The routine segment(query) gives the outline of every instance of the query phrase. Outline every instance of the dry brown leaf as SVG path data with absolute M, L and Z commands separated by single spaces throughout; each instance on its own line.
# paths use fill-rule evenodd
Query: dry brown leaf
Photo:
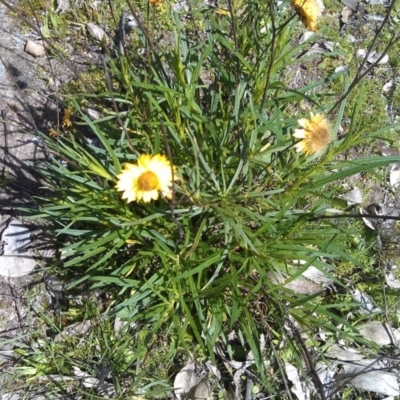
M 195 370 L 195 364 L 194 359 L 190 358 L 186 365 L 179 371 L 175 378 L 174 383 L 174 391 L 176 396 L 178 400 L 183 400 L 189 398 L 191 393 L 193 392 L 193 388 L 196 388 L 197 380 Z
M 366 338 L 373 341 L 379 345 L 387 345 L 394 344 L 396 347 L 400 339 L 400 333 L 398 329 L 394 329 L 383 323 L 379 321 L 370 321 L 357 327 L 361 335 Z
M 293 386 L 292 386 L 291 390 L 293 394 L 295 394 L 298 399 L 299 400 L 308 400 L 311 398 L 310 395 L 310 390 L 305 386 L 301 380 L 299 372 L 292 364 L 285 362 L 285 370 L 288 380 L 290 380 Z

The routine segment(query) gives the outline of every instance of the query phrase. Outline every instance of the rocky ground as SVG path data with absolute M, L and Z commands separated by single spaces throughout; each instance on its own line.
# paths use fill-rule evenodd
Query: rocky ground
M 38 61 L 23 51 L 27 37 L 22 32 L 15 20 L 10 18 L 4 5 L 0 4 L 0 95 L 0 231 L 2 251 L 0 258 L 0 270 L 9 272 L 10 277 L 0 276 L 0 336 L 2 343 L 0 347 L 0 362 L 2 370 L 0 377 L 0 389 L 7 377 L 4 366 L 12 362 L 12 354 L 13 341 L 29 332 L 30 311 L 24 293 L 27 287 L 38 287 L 38 293 L 45 292 L 45 287 L 39 274 L 19 276 L 20 268 L 28 268 L 34 267 L 31 256 L 35 251 L 29 237 L 30 230 L 23 222 L 16 208 L 20 206 L 33 206 L 33 196 L 38 193 L 40 183 L 33 173 L 32 167 L 45 159 L 45 151 L 37 134 L 38 130 L 46 128 L 48 121 L 57 119 L 57 105 L 45 82 L 38 78 L 38 70 L 47 60 Z M 7 254 L 5 249 L 13 239 L 12 235 L 7 235 L 12 224 L 19 226 L 18 235 L 25 230 L 25 240 L 16 240 L 14 250 Z
M 41 311 L 44 303 L 58 302 L 63 293 L 62 285 L 55 277 L 47 276 L 45 271 L 28 274 L 35 266 L 36 259 L 49 256 L 48 250 L 38 249 L 35 237 L 41 233 L 40 229 L 23 220 L 17 208 L 22 206 L 35 207 L 34 195 L 40 195 L 40 180 L 34 175 L 33 167 L 46 159 L 47 155 L 40 138 L 38 131 L 47 131 L 56 121 L 60 121 L 57 91 L 61 83 L 69 80 L 74 73 L 55 60 L 44 57 L 35 58 L 24 51 L 26 40 L 35 38 L 33 33 L 25 34 L 14 18 L 11 18 L 4 5 L 0 3 L 0 104 L 0 246 L 0 268 L 5 276 L 0 276 L 0 371 L 5 372 L 14 360 L 13 346 L 16 340 L 32 332 L 32 313 Z M 380 208 L 398 206 L 390 201 L 383 204 L 387 199 L 386 193 L 388 185 L 377 185 L 369 188 L 368 196 L 376 196 L 367 203 L 380 203 Z M 16 400 L 22 398 L 17 394 L 3 394 L 1 390 L 3 381 L 10 383 L 10 378 L 4 372 L 0 377 L 0 400 Z M 358 177 L 347 183 L 349 192 L 354 192 L 354 187 L 357 183 Z M 359 294 L 360 302 L 372 303 Z M 400 285 L 400 282 L 393 278 L 393 285 Z M 28 287 L 32 297 L 27 298 L 26 293 Z M 389 345 L 393 338 L 389 338 L 383 344 Z M 399 183 L 395 181 L 394 188 L 398 188 Z M 354 196 L 363 197 L 357 191 Z M 393 211 L 388 209 L 383 214 L 387 214 Z M 19 240 L 13 240 L 14 236 L 18 236 Z M 26 274 L 21 274 L 21 270 L 26 270 Z M 358 204 L 359 200 L 352 203 Z

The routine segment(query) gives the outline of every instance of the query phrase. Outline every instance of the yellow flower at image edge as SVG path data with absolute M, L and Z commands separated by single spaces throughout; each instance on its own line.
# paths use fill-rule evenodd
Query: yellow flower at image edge
M 172 167 L 168 159 L 163 155 L 143 155 L 138 158 L 137 164 L 126 163 L 121 173 L 117 176 L 118 180 L 116 187 L 117 191 L 124 191 L 122 198 L 127 200 L 128 203 L 133 201 L 140 202 L 138 201 L 149 202 L 152 200 L 157 200 L 159 196 L 159 192 L 168 199 L 172 199 L 173 172 Z
M 326 149 L 332 139 L 331 127 L 329 121 L 321 114 L 316 114 L 310 113 L 310 119 L 304 119 L 297 120 L 302 129 L 296 129 L 293 135 L 295 138 L 302 139 L 297 143 L 295 145 L 297 152 L 301 152 L 307 155 L 318 153 Z
M 303 24 L 309 29 L 315 32 L 317 31 L 317 21 L 321 14 L 321 7 L 316 0 L 292 0 L 292 4 L 295 9 L 298 13 Z

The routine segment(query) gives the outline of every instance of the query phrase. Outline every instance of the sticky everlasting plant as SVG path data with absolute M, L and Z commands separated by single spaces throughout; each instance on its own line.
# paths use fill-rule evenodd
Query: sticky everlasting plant
M 287 286 L 311 266 L 333 280 L 335 264 L 343 259 L 356 263 L 347 246 L 353 232 L 323 218 L 336 205 L 335 197 L 340 190 L 336 182 L 361 171 L 388 164 L 391 157 L 338 162 L 338 156 L 356 142 L 362 134 L 353 123 L 344 138 L 337 138 L 337 131 L 347 107 L 345 97 L 336 115 L 325 116 L 325 111 L 331 108 L 332 95 L 324 94 L 332 82 L 346 82 L 349 71 L 332 72 L 316 82 L 293 90 L 291 79 L 309 43 L 293 44 L 297 22 L 285 4 L 273 5 L 267 2 L 246 2 L 237 13 L 219 14 L 210 9 L 194 11 L 190 23 L 173 10 L 169 16 L 172 28 L 166 41 L 158 46 L 144 23 L 134 39 L 146 50 L 145 54 L 130 48 L 123 57 L 110 52 L 107 74 L 110 93 L 99 93 L 94 100 L 105 107 L 110 107 L 110 97 L 115 103 L 105 118 L 93 121 L 87 115 L 87 94 L 76 94 L 73 124 L 78 121 L 85 129 L 55 139 L 45 136 L 46 143 L 56 156 L 40 168 L 50 194 L 44 199 L 36 216 L 54 220 L 57 235 L 66 238 L 61 249 L 63 268 L 71 270 L 75 278 L 72 287 L 84 283 L 105 291 L 110 298 L 109 316 L 122 318 L 137 329 L 132 362 L 139 366 L 157 339 L 165 334 L 171 359 L 180 349 L 191 350 L 214 361 L 217 340 L 230 347 L 229 334 L 234 331 L 245 349 L 252 351 L 256 370 L 261 374 L 267 373 L 261 338 L 268 331 L 268 357 L 275 362 L 278 355 L 296 360 L 301 358 L 298 345 L 287 328 L 289 321 L 311 339 L 320 330 L 350 341 L 355 340 L 354 330 L 350 322 L 340 316 L 339 305 L 314 293 L 299 293 Z M 293 3 L 310 29 L 315 30 L 319 14 L 311 0 Z M 305 103 L 312 111 L 309 115 L 301 111 Z M 98 140 L 87 139 L 87 131 Z M 158 27 L 148 20 L 149 29 Z M 284 340 L 285 346 L 275 346 Z

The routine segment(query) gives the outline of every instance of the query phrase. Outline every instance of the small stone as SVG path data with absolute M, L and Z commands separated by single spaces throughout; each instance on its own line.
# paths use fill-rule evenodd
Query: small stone
M 341 14 L 342 20 L 343 23 L 346 24 L 349 22 L 351 15 L 352 17 L 353 11 L 353 10 L 348 7 L 344 7 L 342 10 Z
M 358 41 L 353 35 L 349 34 L 347 35 L 346 36 L 347 40 L 351 43 L 354 43 Z
M 371 5 L 379 5 L 388 6 L 389 4 L 390 3 L 386 0 L 366 0 L 366 4 L 367 3 Z
M 395 81 L 391 80 L 389 81 L 384 85 L 382 89 L 382 93 L 387 93 L 391 91 L 394 87 L 394 82 Z
M 2 233 L 1 240 L 4 244 L 3 248 L 3 252 L 0 258 L 0 275 L 7 277 L 19 277 L 27 275 L 35 268 L 36 262 L 29 248 L 31 242 L 29 229 L 16 219 L 11 219 L 6 229 Z
M 347 201 L 347 205 L 349 206 L 357 204 L 361 204 L 363 199 L 362 200 L 363 195 L 362 190 L 357 187 L 354 187 L 354 189 L 345 194 L 339 197 Z
M 310 37 L 315 35 L 315 33 L 310 31 L 306 31 L 301 37 L 299 42 L 300 44 L 303 43 L 309 39 Z
M 361 58 L 365 58 L 365 57 L 367 53 L 368 52 L 364 49 L 358 49 L 356 52 L 356 57 Z
M 92 121 L 93 121 L 97 120 L 101 118 L 101 114 L 96 110 L 92 108 L 88 108 L 87 110 L 87 114 Z
M 378 64 L 387 64 L 389 61 L 389 56 L 386 54 L 384 55 L 380 53 L 376 53 L 370 55 L 367 60 L 370 63 L 374 63 L 378 61 L 379 58 L 379 60 Z
M 105 37 L 105 31 L 99 26 L 93 23 L 88 23 L 86 26 L 88 30 L 92 37 L 99 41 L 102 41 Z
M 365 18 L 368 20 L 378 22 L 383 22 L 385 18 L 383 16 L 373 15 L 365 15 Z
M 357 1 L 353 0 L 343 0 L 343 4 L 347 7 L 344 8 L 348 8 L 354 11 L 358 11 L 357 10 L 359 6 L 359 3 Z
M 45 56 L 45 48 L 43 44 L 37 43 L 30 40 L 28 40 L 25 45 L 24 51 L 29 54 L 35 57 Z
M 181 0 L 173 6 L 173 11 L 176 12 L 184 11 L 187 12 L 189 11 L 189 6 L 186 0 Z
M 336 70 L 333 72 L 338 73 L 343 71 L 347 71 L 349 68 L 346 66 L 340 66 L 334 69 Z
M 69 11 L 70 7 L 69 2 L 69 0 L 58 0 L 57 3 L 57 7 L 55 11 L 55 13 L 64 13 L 68 11 Z
M 393 266 L 392 269 L 392 271 L 387 272 L 385 275 L 385 279 L 388 286 L 395 289 L 400 289 L 400 280 L 396 278 L 394 272 L 397 268 L 397 266 Z
M 0 80 L 4 75 L 5 77 L 5 74 L 6 70 L 4 65 L 0 60 Z
M 138 23 L 135 18 L 132 14 L 128 14 L 130 15 L 127 15 L 125 24 L 124 26 L 126 31 L 130 31 L 135 29 L 138 25 Z

